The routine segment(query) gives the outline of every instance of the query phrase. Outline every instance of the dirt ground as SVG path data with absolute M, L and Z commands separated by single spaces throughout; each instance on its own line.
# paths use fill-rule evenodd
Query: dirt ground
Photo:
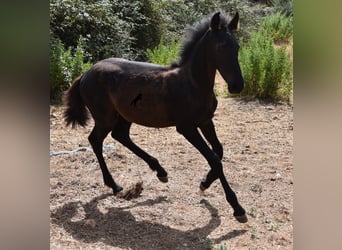
M 63 107 L 51 106 L 50 113 L 50 249 L 152 249 L 215 249 L 225 245 L 229 249 L 293 249 L 293 177 L 293 111 L 291 105 L 220 97 L 214 119 L 218 137 L 224 148 L 223 166 L 225 174 L 240 202 L 247 212 L 249 221 L 245 224 L 238 223 L 232 215 L 233 211 L 226 201 L 219 181 L 214 182 L 211 187 L 204 192 L 199 191 L 199 183 L 209 169 L 207 162 L 174 128 L 156 129 L 133 125 L 131 131 L 132 140 L 159 160 L 160 164 L 169 172 L 169 183 L 161 183 L 145 162 L 108 136 L 105 141 L 104 157 L 115 180 L 127 190 L 137 183 L 142 182 L 144 188 L 139 197 L 128 200 L 113 196 L 110 189 L 103 185 L 101 172 L 87 139 L 92 127 L 92 122 L 85 128 L 72 129 L 66 128 L 62 118 Z

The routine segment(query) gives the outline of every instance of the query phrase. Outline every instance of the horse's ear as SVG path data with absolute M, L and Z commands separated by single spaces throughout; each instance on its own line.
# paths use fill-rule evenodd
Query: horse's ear
M 237 11 L 234 17 L 230 22 L 228 25 L 228 27 L 230 31 L 238 31 L 240 28 L 239 15 Z
M 212 30 L 216 30 L 220 29 L 220 12 L 218 12 L 214 14 L 211 20 L 211 24 L 210 26 Z

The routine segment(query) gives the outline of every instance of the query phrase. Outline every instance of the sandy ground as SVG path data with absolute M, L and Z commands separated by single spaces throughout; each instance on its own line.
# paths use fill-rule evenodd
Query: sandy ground
M 108 136 L 105 141 L 105 159 L 115 180 L 127 190 L 139 182 L 143 183 L 143 192 L 136 198 L 126 200 L 112 195 L 111 190 L 103 185 L 101 172 L 87 139 L 92 127 L 92 123 L 85 128 L 72 129 L 66 128 L 62 119 L 63 107 L 51 106 L 50 111 L 50 241 L 51 249 L 186 249 L 210 249 L 224 245 L 229 249 L 293 249 L 293 177 L 293 111 L 291 106 L 286 104 L 264 103 L 257 100 L 247 102 L 241 99 L 225 98 L 220 97 L 214 120 L 218 136 L 223 145 L 224 151 L 223 164 L 225 173 L 242 206 L 246 209 L 249 220 L 246 224 L 239 224 L 232 215 L 233 211 L 225 200 L 223 190 L 218 180 L 204 192 L 199 191 L 199 183 L 209 169 L 206 161 L 174 128 L 156 129 L 133 125 L 131 131 L 132 140 L 156 158 L 169 173 L 169 183 L 161 183 L 148 167 L 146 163 Z

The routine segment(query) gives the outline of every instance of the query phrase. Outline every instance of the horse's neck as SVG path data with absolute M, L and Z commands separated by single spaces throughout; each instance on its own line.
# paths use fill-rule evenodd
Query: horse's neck
M 215 78 L 216 69 L 215 68 L 214 63 L 211 59 L 210 61 L 211 55 L 207 52 L 209 51 L 205 50 L 204 46 L 199 45 L 195 52 L 190 61 L 190 73 L 195 84 L 206 93 L 210 96 L 212 91 L 213 93 L 213 89 Z

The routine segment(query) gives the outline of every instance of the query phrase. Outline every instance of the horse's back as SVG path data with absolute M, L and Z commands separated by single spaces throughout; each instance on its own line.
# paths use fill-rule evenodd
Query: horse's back
M 111 72 L 114 70 L 120 69 L 122 73 L 126 73 L 128 74 L 133 73 L 137 74 L 146 72 L 150 72 L 163 71 L 168 69 L 168 67 L 163 66 L 151 63 L 136 61 L 132 61 L 120 58 L 109 58 L 101 61 L 100 61 L 93 66 L 95 70 L 96 69 L 103 70 L 107 70 Z
M 138 84 L 143 85 L 148 81 L 151 82 L 150 80 L 155 83 L 162 74 L 170 69 L 170 67 L 166 67 L 155 64 L 144 62 L 132 61 L 120 58 L 110 58 L 99 61 L 95 64 L 85 73 L 83 75 L 81 79 L 81 87 L 87 92 L 93 93 L 100 90 L 103 88 L 107 91 L 114 92 L 121 85 Z M 144 79 L 148 80 L 145 82 Z
M 119 58 L 110 58 L 98 62 L 88 71 L 82 76 L 81 83 L 81 93 L 89 109 L 93 115 L 95 120 L 97 115 L 101 120 L 103 117 L 102 112 L 108 115 L 111 119 L 115 119 L 114 115 L 119 114 L 127 120 L 133 122 L 146 126 L 159 127 L 163 127 L 173 125 L 173 121 L 171 121 L 168 112 L 169 107 L 165 101 L 165 97 L 168 93 L 165 78 L 165 73 L 169 72 L 170 67 L 165 67 L 151 63 L 132 61 Z

